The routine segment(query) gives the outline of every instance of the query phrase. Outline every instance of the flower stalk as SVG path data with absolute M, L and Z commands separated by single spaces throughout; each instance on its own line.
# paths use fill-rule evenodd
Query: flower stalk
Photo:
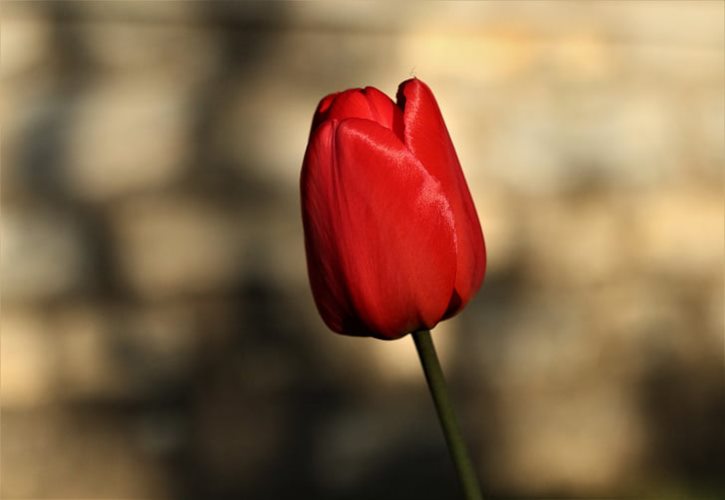
M 482 500 L 482 496 L 476 475 L 450 400 L 442 371 L 429 330 L 420 330 L 412 333 L 412 334 L 428 385 L 456 471 L 464 493 L 464 499 L 469 500 Z

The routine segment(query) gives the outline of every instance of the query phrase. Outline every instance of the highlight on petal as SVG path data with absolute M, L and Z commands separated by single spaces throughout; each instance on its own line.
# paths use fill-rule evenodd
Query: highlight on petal
M 485 246 L 478 216 L 456 153 L 438 105 L 430 89 L 420 80 L 414 78 L 403 82 L 398 89 L 398 105 L 403 110 L 404 136 L 405 144 L 413 154 L 440 183 L 454 213 L 457 254 L 457 269 L 455 289 L 445 316 L 450 318 L 463 308 L 480 286 L 485 272 L 486 258 Z
M 376 336 L 390 339 L 399 337 L 415 329 L 434 327 L 446 310 L 455 280 L 455 251 L 451 208 L 439 184 L 422 166 L 392 131 L 369 120 L 349 119 L 339 123 L 334 141 L 337 170 L 334 189 L 338 196 L 335 222 L 340 252 L 344 256 L 343 277 L 348 286 L 351 301 L 358 315 Z

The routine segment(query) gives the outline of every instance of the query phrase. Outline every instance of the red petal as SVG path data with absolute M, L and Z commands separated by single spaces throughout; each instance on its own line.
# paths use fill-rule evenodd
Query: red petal
M 335 137 L 335 151 L 337 162 L 335 185 L 339 211 L 335 214 L 345 280 L 354 306 L 359 316 L 375 335 L 384 338 L 396 338 L 416 329 L 434 326 L 446 311 L 455 280 L 455 254 L 452 213 L 438 182 L 429 174 L 392 131 L 368 120 L 348 119 L 339 124 Z
M 450 317 L 463 308 L 480 286 L 485 272 L 486 262 L 486 253 L 480 223 L 456 153 L 438 106 L 430 89 L 418 79 L 412 79 L 401 83 L 398 92 L 398 104 L 403 110 L 404 134 L 404 142 L 413 154 L 433 177 L 438 180 L 449 202 L 454 215 L 456 239 L 457 269 L 455 287 L 446 316 Z
M 455 252 L 450 208 L 438 184 L 391 131 L 368 120 L 350 119 L 339 124 L 325 121 L 313 135 L 304 160 L 301 182 L 303 216 L 309 275 L 318 310 L 329 327 L 336 332 L 393 339 L 419 328 L 434 326 L 445 312 L 455 279 Z
M 311 135 L 315 130 L 326 118 L 329 112 L 330 107 L 331 107 L 339 93 L 333 93 L 324 97 L 319 103 L 314 113 L 313 118 L 310 134 Z
M 339 252 L 336 213 L 337 197 L 334 183 L 336 168 L 333 140 L 337 122 L 325 122 L 312 134 L 304 159 L 301 176 L 301 199 L 307 261 L 309 278 L 315 301 L 321 316 L 330 329 L 340 333 L 344 331 L 343 325 L 348 326 L 348 333 L 366 334 L 344 324 L 354 316 L 354 309 L 341 279 L 342 273 L 341 257 Z
M 400 108 L 386 95 L 374 87 L 367 87 L 362 91 L 368 100 L 373 116 L 373 120 L 387 128 L 394 131 L 401 141 L 403 140 L 403 117 Z
M 367 87 L 363 89 L 352 89 L 339 93 L 328 95 L 320 101 L 313 119 L 312 131 L 324 121 L 335 120 L 341 121 L 348 118 L 362 118 L 371 120 L 391 130 L 395 130 L 402 140 L 402 112 L 394 102 L 386 95 L 374 87 Z

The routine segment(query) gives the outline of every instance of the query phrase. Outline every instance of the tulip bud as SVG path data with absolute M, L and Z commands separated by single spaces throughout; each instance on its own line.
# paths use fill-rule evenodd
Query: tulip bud
M 301 173 L 301 199 L 308 272 L 315 303 L 326 325 L 335 332 L 391 340 L 420 329 L 428 329 L 459 312 L 473 296 L 482 283 L 486 265 L 486 254 L 480 223 L 458 159 L 440 111 L 431 90 L 415 77 L 398 86 L 397 104 L 376 88 L 354 89 L 326 96 L 319 104 L 315 113 Z

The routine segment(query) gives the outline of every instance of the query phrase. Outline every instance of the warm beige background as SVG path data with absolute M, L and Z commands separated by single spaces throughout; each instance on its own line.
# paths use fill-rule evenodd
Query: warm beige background
M 393 94 L 399 82 L 414 74 L 434 88 L 461 158 L 486 234 L 490 260 L 486 284 L 466 312 L 436 329 L 435 337 L 486 492 L 530 498 L 605 496 L 680 498 L 725 495 L 723 319 L 724 14 L 722 2 L 540 2 L 525 3 L 170 3 L 164 2 L 2 3 L 2 498 L 204 498 L 439 499 L 456 497 L 452 473 L 410 339 L 390 343 L 332 335 L 317 317 L 306 280 L 296 184 L 311 113 L 324 93 L 369 84 Z

